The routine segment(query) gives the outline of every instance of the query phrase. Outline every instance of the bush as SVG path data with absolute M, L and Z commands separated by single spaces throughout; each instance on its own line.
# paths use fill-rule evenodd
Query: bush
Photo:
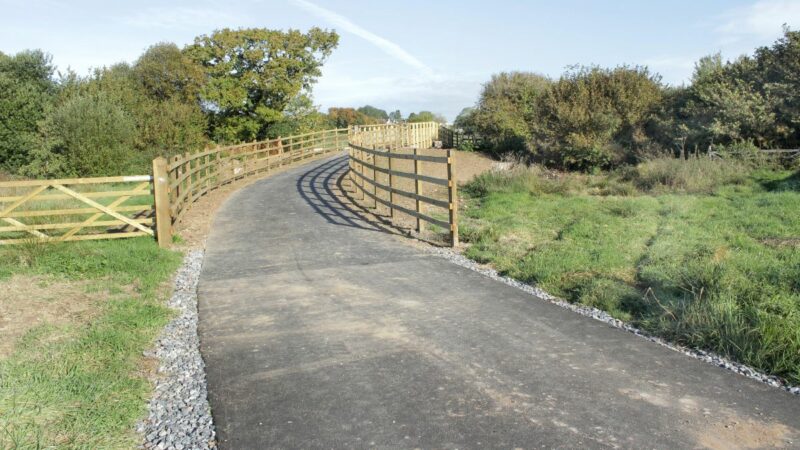
M 89 176 L 122 175 L 128 173 L 136 132 L 134 120 L 117 105 L 101 94 L 75 96 L 49 112 L 42 126 L 43 142 L 33 161 L 25 168 L 25 172 L 32 176 Z

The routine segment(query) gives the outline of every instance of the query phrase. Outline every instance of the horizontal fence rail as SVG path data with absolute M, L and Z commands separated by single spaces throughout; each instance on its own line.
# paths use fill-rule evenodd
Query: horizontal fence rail
M 449 230 L 450 244 L 454 246 L 458 245 L 457 197 L 452 154 L 450 150 L 439 150 L 443 155 L 422 155 L 415 144 L 421 144 L 428 148 L 432 146 L 439 133 L 438 123 L 425 123 L 417 128 L 416 135 L 401 125 L 386 125 L 384 129 L 374 126 L 370 127 L 364 135 L 361 128 L 354 129 L 350 136 L 349 151 L 349 169 L 348 176 L 355 196 L 365 205 L 369 202 L 374 209 L 379 204 L 388 208 L 390 216 L 394 218 L 394 212 L 399 211 L 415 219 L 417 232 L 423 232 L 425 222 Z M 436 198 L 424 192 L 424 183 L 441 186 L 447 189 L 447 199 Z M 444 178 L 423 174 L 422 169 L 423 162 L 429 168 L 433 165 L 442 165 L 446 174 Z M 437 218 L 424 211 L 424 204 L 446 210 L 447 220 Z M 414 208 L 399 205 L 398 198 L 413 199 Z M 413 180 L 413 188 L 402 188 L 397 179 Z M 413 163 L 413 168 L 397 169 L 400 161 Z M 382 174 L 383 181 L 379 180 L 378 174 Z M 412 139 L 403 138 L 410 135 Z
M 152 229 L 154 210 L 152 191 L 152 177 L 148 175 L 44 180 L 28 180 L 0 182 L 0 245 L 17 244 L 35 241 L 44 242 L 55 242 L 120 238 L 155 235 Z

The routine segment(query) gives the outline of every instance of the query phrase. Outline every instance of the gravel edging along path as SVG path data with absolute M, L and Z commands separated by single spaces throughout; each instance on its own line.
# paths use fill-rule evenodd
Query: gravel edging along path
M 778 377 L 765 374 L 751 367 L 731 360 L 711 352 L 683 347 L 647 333 L 620 320 L 597 308 L 571 303 L 554 296 L 535 286 L 501 275 L 495 270 L 470 259 L 453 249 L 428 245 L 422 245 L 428 252 L 446 259 L 450 262 L 482 274 L 496 280 L 517 288 L 533 296 L 546 300 L 559 306 L 580 314 L 603 322 L 678 352 L 739 374 L 791 393 L 800 396 L 800 386 L 793 386 Z
M 138 424 L 137 430 L 143 437 L 142 449 L 216 449 L 215 431 L 207 396 L 205 366 L 199 350 L 197 302 L 197 287 L 204 254 L 203 250 L 192 250 L 187 253 L 175 277 L 173 293 L 167 305 L 176 310 L 177 315 L 162 331 L 154 347 L 145 356 L 158 358 L 159 366 L 154 382 L 155 386 L 149 405 L 149 416 Z

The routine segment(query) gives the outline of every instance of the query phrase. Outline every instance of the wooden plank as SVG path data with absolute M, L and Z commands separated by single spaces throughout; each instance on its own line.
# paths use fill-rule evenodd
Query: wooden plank
M 12 212 L 6 215 L 8 217 L 14 217 L 18 218 L 31 217 L 54 216 L 63 216 L 95 213 L 97 210 L 94 208 L 76 208 L 74 209 L 42 210 L 26 211 L 18 211 Z M 133 212 L 144 211 L 152 209 L 153 205 L 129 205 L 115 207 L 114 210 L 118 212 Z
M 125 176 L 105 177 L 83 178 L 62 179 L 44 180 L 31 180 L 9 181 L 0 182 L 0 188 L 17 187 L 48 186 L 51 184 L 72 185 L 100 184 L 107 183 L 137 182 L 148 181 L 152 179 L 150 175 L 138 175 L 134 176 Z
M 91 199 L 64 186 L 56 184 L 54 184 L 53 187 L 99 210 L 104 212 L 109 215 L 123 221 L 136 228 L 150 235 L 154 235 L 153 231 L 130 219 L 125 216 L 120 214 L 109 208 L 92 200 Z
M 134 232 L 107 233 L 101 234 L 79 235 L 70 237 L 67 241 L 99 240 L 110 239 L 128 238 L 135 237 L 148 236 L 148 234 L 140 231 Z M 30 242 L 30 239 L 26 238 L 17 238 L 15 239 L 0 239 L 0 245 L 10 245 Z M 43 242 L 49 242 L 51 239 L 39 239 Z
M 426 215 L 418 213 L 416 211 L 403 207 L 399 205 L 394 205 L 397 210 L 430 223 L 431 223 L 446 229 L 450 226 L 448 222 L 442 221 Z M 387 200 L 381 199 L 369 192 L 366 192 L 366 195 L 370 197 L 377 202 L 388 206 Z
M 15 209 L 48 188 L 51 184 L 47 184 L 38 186 L 37 188 L 32 190 L 25 195 L 17 198 L 16 196 L 17 200 L 0 212 L 0 217 L 6 216 L 10 213 Z
M 12 227 L 0 227 L 0 231 L 25 231 L 36 236 L 40 238 L 48 238 L 50 237 L 42 233 L 35 228 L 32 228 L 25 224 L 21 222 L 14 219 L 5 216 L 2 220 L 15 226 Z
M 80 229 L 84 228 L 117 226 L 126 224 L 127 223 L 119 220 L 93 221 L 87 225 L 83 222 L 51 223 L 43 224 L 26 224 L 18 221 L 10 222 L 14 219 L 3 218 L 14 226 L 6 226 L 0 227 L 0 232 L 16 232 L 23 231 L 34 232 L 37 230 L 54 230 L 68 228 L 76 228 Z M 56 240 L 66 240 L 74 234 L 57 236 L 48 236 L 39 232 L 36 236 Z M 144 225 L 148 225 L 153 223 L 153 218 L 139 218 L 132 220 Z
M 433 156 L 416 154 L 412 154 L 394 153 L 392 157 L 395 159 L 414 160 L 429 162 L 442 163 L 447 163 L 447 156 Z M 363 151 L 374 155 L 381 156 L 385 156 L 386 151 L 376 150 L 372 150 L 367 148 L 363 148 L 351 143 L 350 145 Z
M 448 186 L 448 180 L 444 179 L 404 172 L 398 171 L 391 171 L 391 174 L 396 176 L 427 182 L 444 186 Z M 385 173 L 389 173 L 388 169 L 383 169 L 375 166 L 375 165 L 359 160 L 365 167 Z
M 91 225 L 95 221 L 102 217 L 104 213 L 96 213 L 90 217 L 85 220 L 82 225 L 76 227 L 68 231 L 57 239 L 64 240 L 77 233 L 83 228 Z M 131 198 L 130 196 L 123 196 L 106 206 L 109 208 L 115 208 Z M 135 187 L 134 191 L 140 190 L 150 186 L 149 180 Z
M 413 199 L 417 201 L 426 203 L 443 208 L 449 208 L 450 203 L 446 200 L 441 200 L 429 197 L 419 194 L 406 191 L 383 184 L 378 182 L 374 182 L 367 177 L 364 177 L 364 181 L 384 191 L 389 192 Z M 360 174 L 355 174 L 359 177 L 363 176 Z

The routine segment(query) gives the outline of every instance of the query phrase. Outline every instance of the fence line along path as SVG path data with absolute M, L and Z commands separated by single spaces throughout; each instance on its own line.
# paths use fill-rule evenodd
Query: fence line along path
M 173 226 L 180 222 L 194 202 L 209 192 L 234 181 L 261 176 L 283 167 L 302 163 L 314 158 L 345 150 L 350 141 L 363 145 L 384 146 L 388 143 L 401 147 L 430 148 L 438 137 L 439 125 L 434 123 L 372 125 L 320 131 L 256 142 L 217 147 L 154 160 L 151 175 L 0 182 L 0 245 L 39 241 L 43 242 L 122 238 L 148 235 L 156 237 L 161 247 L 172 243 Z

